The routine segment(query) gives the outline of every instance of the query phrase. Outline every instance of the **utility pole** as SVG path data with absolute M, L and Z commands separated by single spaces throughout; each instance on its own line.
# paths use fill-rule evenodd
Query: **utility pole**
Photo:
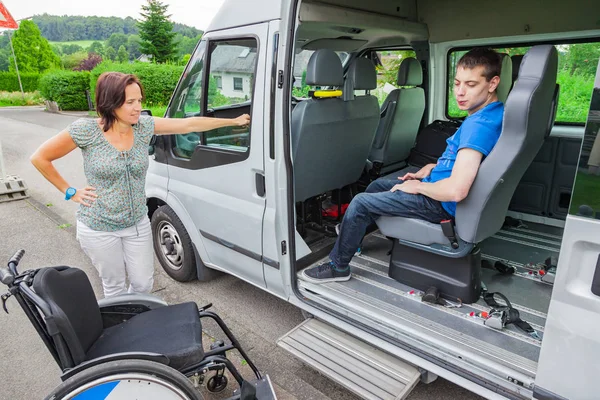
M 15 68 L 19 84 L 23 99 L 25 98 L 22 84 L 19 73 L 17 59 L 15 54 L 13 45 L 12 40 L 12 33 L 10 32 L 8 33 L 10 45 L 15 65 Z

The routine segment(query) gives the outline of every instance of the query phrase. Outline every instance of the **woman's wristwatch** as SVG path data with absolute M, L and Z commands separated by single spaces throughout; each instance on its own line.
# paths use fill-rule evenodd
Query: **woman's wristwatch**
M 76 189 L 72 187 L 70 187 L 66 190 L 65 195 L 65 200 L 69 200 L 75 195 L 76 191 Z

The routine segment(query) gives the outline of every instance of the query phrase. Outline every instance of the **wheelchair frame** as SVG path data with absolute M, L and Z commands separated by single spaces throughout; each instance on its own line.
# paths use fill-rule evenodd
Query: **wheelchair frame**
M 61 380 L 64 381 L 89 368 L 105 363 L 118 360 L 145 360 L 157 362 L 168 366 L 168 357 L 162 354 L 146 352 L 123 352 L 100 357 L 74 365 L 66 343 L 53 318 L 50 305 L 31 289 L 35 275 L 43 268 L 27 270 L 22 273 L 17 272 L 17 263 L 24 253 L 22 249 L 9 262 L 8 269 L 0 268 L 0 280 L 8 286 L 10 292 L 2 296 L 4 309 L 8 313 L 5 303 L 10 296 L 14 296 L 62 371 Z M 216 313 L 207 310 L 212 304 L 199 308 L 199 319 L 208 318 L 214 320 L 229 340 L 230 345 L 219 341 L 204 353 L 204 358 L 198 363 L 180 370 L 174 369 L 192 380 L 196 386 L 203 383 L 208 371 L 217 371 L 207 382 L 207 389 L 212 392 L 221 392 L 227 385 L 227 379 L 224 373 L 225 367 L 239 384 L 240 391 L 245 380 L 226 355 L 226 351 L 237 350 L 252 370 L 259 384 L 269 380 L 264 378 L 225 323 Z M 148 295 L 123 295 L 123 299 L 117 298 L 103 299 L 98 302 L 104 325 L 104 329 L 122 322 L 126 319 L 155 308 L 166 306 L 165 302 L 156 297 Z M 245 399 L 243 393 L 230 399 Z M 46 267 L 61 269 L 70 267 Z

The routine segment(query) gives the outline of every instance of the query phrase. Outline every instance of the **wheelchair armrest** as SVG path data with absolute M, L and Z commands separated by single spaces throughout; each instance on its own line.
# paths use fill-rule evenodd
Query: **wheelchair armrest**
M 128 293 L 112 297 L 100 299 L 98 305 L 101 311 L 104 307 L 121 306 L 128 306 L 137 305 L 146 307 L 150 309 L 166 306 L 169 305 L 164 300 L 154 295 L 134 293 Z
M 97 365 L 112 361 L 123 360 L 129 360 L 133 359 L 140 360 L 146 360 L 160 363 L 168 366 L 170 361 L 167 356 L 161 354 L 146 352 L 125 352 L 123 353 L 117 353 L 96 358 L 91 360 L 85 361 L 72 368 L 65 370 L 61 376 L 61 380 L 64 381 L 77 374 L 87 369 Z

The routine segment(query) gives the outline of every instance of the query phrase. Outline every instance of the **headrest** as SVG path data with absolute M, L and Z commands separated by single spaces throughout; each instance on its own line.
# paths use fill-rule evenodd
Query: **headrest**
M 422 84 L 423 80 L 423 74 L 422 69 L 420 64 L 416 58 L 407 58 L 401 61 L 398 73 L 398 77 L 397 82 L 398 86 L 418 86 Z
M 311 56 L 307 65 L 306 80 L 306 84 L 312 86 L 341 86 L 344 84 L 342 63 L 339 57 L 334 51 L 327 49 L 321 49 L 314 52 Z
M 539 45 L 533 47 L 523 56 L 518 76 L 505 107 L 505 115 L 514 112 L 517 116 L 517 111 L 523 108 L 522 104 L 524 100 L 531 102 L 531 93 L 535 90 L 541 91 L 540 87 L 547 92 L 551 93 L 552 102 L 550 108 L 546 106 L 542 109 L 535 108 L 531 110 L 527 116 L 529 118 L 533 115 L 544 115 L 548 118 L 540 123 L 545 124 L 544 135 L 548 135 L 554 123 L 558 101 L 559 91 L 559 87 L 556 83 L 558 66 L 558 53 L 556 49 L 553 45 Z M 520 121 L 525 125 L 533 123 L 529 120 L 521 120 L 517 118 L 512 118 L 512 120 Z M 515 98 L 513 103 L 513 93 Z M 516 99 L 521 99 L 521 103 Z
M 346 85 L 348 82 L 352 83 L 352 88 L 355 90 L 371 90 L 377 88 L 377 73 L 374 64 L 369 59 L 361 57 L 353 60 L 348 69 L 346 77 Z
M 512 61 L 512 78 L 513 82 L 515 81 L 518 75 L 523 57 L 523 55 L 515 55 L 511 57 Z
M 501 58 L 502 60 L 501 65 L 500 82 L 496 90 L 499 101 L 505 103 L 508 96 L 509 92 L 512 87 L 512 61 L 509 55 L 504 53 L 500 53 Z

